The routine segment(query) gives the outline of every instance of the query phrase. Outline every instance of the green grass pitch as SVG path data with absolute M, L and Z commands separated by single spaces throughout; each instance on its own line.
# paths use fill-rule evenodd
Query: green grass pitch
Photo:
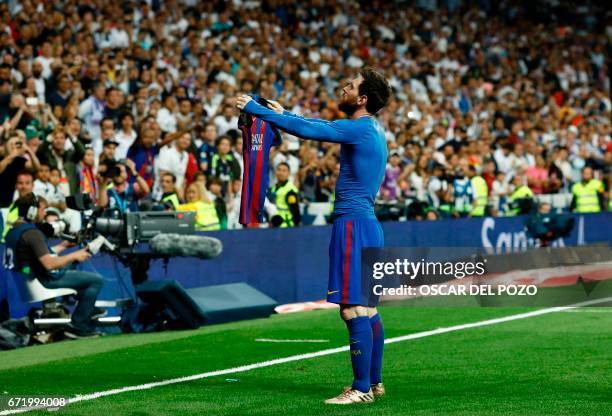
M 61 415 L 330 415 L 612 415 L 612 313 L 610 308 L 584 308 L 578 313 L 556 312 L 530 318 L 425 337 L 386 345 L 383 379 L 387 388 L 387 396 L 373 404 L 332 407 L 323 404 L 323 400 L 337 394 L 351 379 L 349 356 L 346 352 L 161 387 L 115 395 L 73 404 L 56 412 Z M 265 319 L 205 327 L 198 330 L 149 334 L 107 336 L 99 339 L 66 342 L 0 353 L 0 394 L 73 396 L 218 370 L 346 345 L 346 329 L 335 310 L 327 310 L 275 316 Z M 411 308 L 390 305 L 380 308 L 387 338 L 525 312 L 526 308 Z M 325 343 L 257 343 L 256 338 L 295 339 L 328 339 Z M 45 409 L 29 414 L 49 414 Z

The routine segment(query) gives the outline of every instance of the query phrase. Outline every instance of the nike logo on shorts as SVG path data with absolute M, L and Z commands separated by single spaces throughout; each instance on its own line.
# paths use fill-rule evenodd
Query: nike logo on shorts
M 338 290 L 334 291 L 329 291 L 328 290 L 327 295 L 331 295 L 338 292 Z

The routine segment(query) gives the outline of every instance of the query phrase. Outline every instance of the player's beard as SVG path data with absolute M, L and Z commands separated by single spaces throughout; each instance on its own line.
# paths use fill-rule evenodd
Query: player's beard
M 357 110 L 358 108 L 357 101 L 357 97 L 355 97 L 353 102 L 350 101 L 350 98 L 345 99 L 341 102 L 339 103 L 338 107 L 340 111 L 344 112 L 347 116 L 351 117 Z

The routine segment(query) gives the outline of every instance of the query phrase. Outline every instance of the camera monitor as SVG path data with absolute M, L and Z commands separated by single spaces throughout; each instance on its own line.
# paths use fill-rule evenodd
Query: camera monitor
M 195 212 L 154 212 L 139 212 L 129 213 L 126 215 L 127 229 L 127 242 L 130 246 L 135 243 L 148 241 L 156 235 L 161 233 L 190 234 L 195 234 Z

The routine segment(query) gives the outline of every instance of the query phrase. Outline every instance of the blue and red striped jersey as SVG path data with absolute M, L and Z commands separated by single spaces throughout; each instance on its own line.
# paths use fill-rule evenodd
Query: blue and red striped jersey
M 282 139 L 277 129 L 270 124 L 252 115 L 242 112 L 238 122 L 238 126 L 242 133 L 243 141 L 243 159 L 244 165 L 239 223 L 244 225 L 264 222 L 264 204 L 269 181 L 269 155 L 271 147 L 280 145 Z M 262 105 L 268 105 L 262 98 L 256 98 L 259 102 L 263 101 Z

